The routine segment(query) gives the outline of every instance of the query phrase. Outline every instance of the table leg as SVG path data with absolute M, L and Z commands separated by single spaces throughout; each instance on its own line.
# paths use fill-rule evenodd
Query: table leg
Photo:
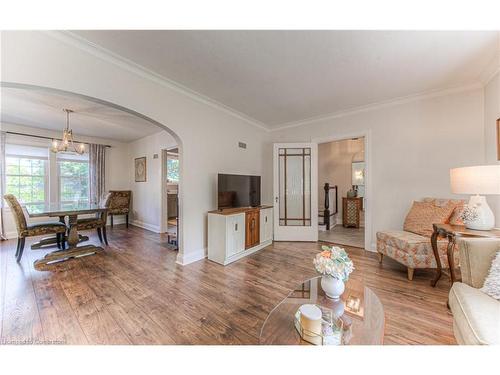
M 454 263 L 454 254 L 453 254 L 456 241 L 455 240 L 455 236 L 451 235 L 450 235 L 448 239 L 449 240 L 447 248 L 447 257 L 450 273 L 450 277 L 452 285 L 456 280 L 455 270 Z
M 68 221 L 69 229 L 67 241 L 70 249 L 76 247 L 77 243 L 78 245 L 79 239 L 77 229 L 77 216 L 75 215 L 70 215 Z
M 434 230 L 432 235 L 431 238 L 431 243 L 435 259 L 437 265 L 436 274 L 434 278 L 431 282 L 431 287 L 435 287 L 440 278 L 442 274 L 442 267 L 437 244 L 437 240 L 439 233 L 439 232 L 436 226 L 434 226 Z

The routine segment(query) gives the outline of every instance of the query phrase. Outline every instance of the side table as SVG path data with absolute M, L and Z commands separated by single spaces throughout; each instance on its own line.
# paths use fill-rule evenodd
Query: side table
M 454 261 L 454 256 L 453 252 L 458 238 L 465 237 L 500 238 L 500 230 L 495 229 L 488 231 L 483 231 L 468 229 L 464 226 L 447 224 L 433 224 L 433 233 L 431 237 L 431 242 L 433 251 L 437 266 L 436 276 L 431 282 L 431 286 L 435 287 L 441 276 L 443 268 L 441 262 L 438 250 L 437 241 L 438 237 L 444 237 L 448 239 L 447 253 L 447 257 L 450 273 L 450 278 L 452 285 L 456 280 Z

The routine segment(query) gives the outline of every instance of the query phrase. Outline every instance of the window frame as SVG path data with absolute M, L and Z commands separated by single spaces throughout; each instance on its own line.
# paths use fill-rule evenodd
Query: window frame
M 5 187 L 7 193 L 7 179 L 9 176 L 18 177 L 33 177 L 33 175 L 17 174 L 11 174 L 7 173 L 7 159 L 10 158 L 24 159 L 35 160 L 40 160 L 44 161 L 44 196 L 44 200 L 39 202 L 25 202 L 21 200 L 20 194 L 16 195 L 16 198 L 20 201 L 23 206 L 28 207 L 26 206 L 48 205 L 50 198 L 50 161 L 48 157 L 34 156 L 24 155 L 9 153 L 5 155 L 6 162 L 5 169 L 6 186 Z M 40 175 L 34 175 L 37 177 L 43 177 Z
M 59 162 L 73 162 L 78 163 L 87 164 L 89 168 L 88 169 L 87 179 L 88 185 L 88 195 L 86 201 L 79 200 L 79 203 L 82 202 L 90 203 L 90 166 L 89 159 L 84 160 L 80 159 L 73 159 L 61 157 L 56 156 L 55 165 L 56 172 L 57 190 L 57 203 L 62 206 L 64 204 L 71 203 L 75 200 L 69 201 L 62 200 L 62 180 L 65 178 L 71 178 L 68 176 L 61 176 L 61 170 Z

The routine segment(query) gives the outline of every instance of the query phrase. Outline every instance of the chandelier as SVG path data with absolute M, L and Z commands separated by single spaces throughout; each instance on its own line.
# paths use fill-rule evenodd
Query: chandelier
M 72 131 L 69 126 L 69 121 L 70 113 L 73 113 L 75 111 L 68 109 L 63 109 L 64 112 L 66 112 L 66 126 L 63 131 L 63 135 L 62 139 L 60 143 L 54 138 L 52 142 L 51 151 L 55 153 L 62 152 L 73 152 L 79 154 L 83 154 L 85 151 L 85 143 L 79 143 L 78 145 L 74 143 Z

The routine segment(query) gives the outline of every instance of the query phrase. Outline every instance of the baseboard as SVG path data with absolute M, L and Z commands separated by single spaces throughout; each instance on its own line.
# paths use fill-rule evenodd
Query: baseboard
M 126 219 L 124 215 L 119 215 L 121 216 L 113 216 L 113 224 L 116 225 L 122 224 L 126 224 Z M 108 217 L 107 222 L 107 226 L 110 226 L 111 224 L 111 220 L 109 216 Z
M 13 231 L 11 232 L 7 232 L 5 233 L 5 237 L 8 239 L 17 239 L 18 235 L 17 236 L 17 231 Z
M 183 253 L 179 253 L 177 257 L 176 263 L 183 266 L 202 260 L 207 257 L 207 250 L 204 248 L 193 251 L 192 251 L 187 254 Z
M 160 229 L 159 226 L 150 224 L 135 220 L 133 220 L 130 222 L 130 226 L 131 225 L 157 233 L 160 233 Z

